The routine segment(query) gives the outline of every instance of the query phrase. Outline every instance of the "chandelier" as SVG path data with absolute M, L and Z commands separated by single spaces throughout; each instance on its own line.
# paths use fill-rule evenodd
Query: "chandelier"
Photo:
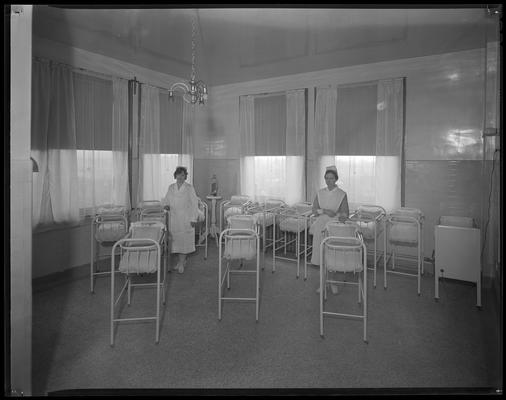
M 202 80 L 196 80 L 195 73 L 196 62 L 195 61 L 195 21 L 192 17 L 192 70 L 190 80 L 187 82 L 178 82 L 173 84 L 169 90 L 169 98 L 173 100 L 174 98 L 175 91 L 179 91 L 183 93 L 182 97 L 184 101 L 193 105 L 197 103 L 204 104 L 208 97 L 207 86 Z

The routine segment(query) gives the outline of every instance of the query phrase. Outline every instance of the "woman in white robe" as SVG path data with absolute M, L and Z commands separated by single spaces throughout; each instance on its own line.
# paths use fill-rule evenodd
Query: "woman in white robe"
M 175 182 L 169 186 L 167 193 L 161 203 L 169 207 L 169 229 L 171 244 L 171 253 L 178 253 L 178 262 L 175 268 L 179 273 L 183 273 L 187 259 L 187 254 L 191 253 L 195 251 L 195 231 L 194 226 L 196 225 L 198 216 L 198 199 L 195 191 L 192 185 L 186 182 L 188 173 L 186 168 L 179 166 L 174 173 Z
M 333 165 L 326 168 L 324 177 L 327 186 L 319 190 L 313 202 L 313 214 L 319 215 L 310 228 L 310 232 L 313 236 L 312 253 L 311 263 L 319 266 L 320 262 L 320 246 L 323 236 L 323 231 L 327 223 L 331 220 L 336 220 L 345 221 L 349 216 L 349 211 L 347 198 L 347 194 L 336 185 L 338 178 L 337 168 Z

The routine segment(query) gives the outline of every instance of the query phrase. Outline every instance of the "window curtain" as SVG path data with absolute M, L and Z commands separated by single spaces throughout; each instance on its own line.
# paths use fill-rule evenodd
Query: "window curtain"
M 138 186 L 141 192 L 139 198 L 145 200 L 161 200 L 165 195 L 170 184 L 175 181 L 173 174 L 177 166 L 182 165 L 187 167 L 189 176 L 187 182 L 192 183 L 193 163 L 193 155 L 194 107 L 186 103 L 178 96 L 173 100 L 169 100 L 168 95 L 162 92 L 157 88 L 147 85 L 142 85 L 141 92 L 141 114 L 139 151 L 141 160 L 139 172 L 142 184 Z
M 129 118 L 128 109 L 128 81 L 114 77 L 113 82 L 113 104 L 112 127 L 113 172 L 113 182 L 112 203 L 124 205 L 130 210 L 130 195 L 128 169 L 128 122 Z
M 247 195 L 259 202 L 271 198 L 281 199 L 290 204 L 303 201 L 305 189 L 304 182 L 305 130 L 305 93 L 303 89 L 269 96 L 241 96 L 239 100 L 241 147 L 241 194 Z
M 377 98 L 378 82 L 374 81 L 337 86 L 336 119 L 335 144 L 334 152 L 336 156 L 334 161 L 339 173 L 338 185 L 348 193 L 349 208 L 354 209 L 360 204 L 379 204 L 380 200 L 377 197 L 378 192 L 375 188 L 375 183 L 377 179 L 375 166 L 376 160 L 377 112 Z M 322 170 L 326 166 L 331 164 L 322 165 Z
M 192 183 L 193 159 L 192 155 L 193 149 L 193 113 L 192 106 L 184 102 L 182 96 L 176 96 L 170 99 L 167 93 L 160 92 L 160 146 L 161 178 L 162 184 L 161 191 L 165 194 L 170 183 L 174 181 L 173 174 L 177 166 L 187 166 L 189 175 L 186 182 Z
M 187 103 L 183 101 L 183 115 L 182 138 L 182 145 L 181 150 L 178 154 L 178 161 L 177 165 L 187 166 L 188 174 L 187 182 L 193 184 L 193 149 L 195 125 L 195 106 Z M 173 170 L 172 172 L 172 178 L 173 176 Z
M 286 99 L 287 103 L 286 122 L 286 173 L 284 177 L 286 184 L 286 202 L 289 204 L 304 201 L 305 197 L 305 160 L 306 104 L 305 89 L 287 91 Z
M 96 207 L 105 204 L 115 204 L 129 207 L 128 182 L 128 81 L 114 77 L 113 81 L 74 72 L 76 114 L 77 154 L 79 204 L 81 216 L 93 214 Z
M 33 198 L 32 205 L 32 218 L 33 226 L 40 224 L 47 224 L 53 221 L 51 206 L 49 198 L 48 146 L 49 114 L 51 93 L 50 86 L 51 76 L 49 62 L 39 61 L 34 61 L 32 67 L 32 97 L 31 144 L 31 156 L 38 164 L 38 172 L 32 173 L 32 194 Z
M 315 103 L 315 138 L 311 141 L 314 145 L 313 154 L 321 154 L 308 173 L 311 184 L 309 191 L 313 199 L 318 189 L 325 186 L 324 175 L 325 168 L 329 165 L 336 165 L 339 176 L 338 185 L 348 193 L 348 201 L 352 210 L 360 204 L 374 204 L 383 206 L 388 212 L 401 205 L 401 163 L 404 116 L 403 101 L 403 78 L 383 80 L 373 83 L 356 85 L 356 92 L 353 85 L 348 85 L 342 92 L 335 88 L 317 88 Z M 354 126 L 357 132 L 358 138 L 354 136 Z M 340 101 L 346 102 L 340 109 Z M 376 145 L 371 149 L 371 141 Z M 374 85 L 374 91 L 370 90 Z
M 139 172 L 141 185 L 138 186 L 141 192 L 137 198 L 144 200 L 161 200 L 164 194 L 161 187 L 164 183 L 161 168 L 160 145 L 160 106 L 159 89 L 146 85 L 141 84 L 140 87 L 141 92 L 139 154 L 141 155 L 140 159 Z
M 48 61 L 34 60 L 32 71 L 32 119 L 31 126 L 32 148 L 31 155 L 37 162 L 39 166 L 39 172 L 33 174 L 33 225 L 48 223 L 76 222 L 79 220 L 78 193 L 75 189 L 77 178 L 76 132 L 73 78 L 71 69 Z
M 249 196 L 251 198 L 255 198 L 256 191 L 255 188 L 255 142 L 254 119 L 254 96 L 248 95 L 239 97 L 239 110 L 240 146 L 240 153 L 241 157 L 240 162 L 240 188 L 241 194 Z
M 316 88 L 315 99 L 314 135 L 309 142 L 312 145 L 308 152 L 314 154 L 315 162 L 308 164 L 312 167 L 308 171 L 308 194 L 309 200 L 313 200 L 318 190 L 325 185 L 324 178 L 324 171 L 326 166 L 335 164 L 335 148 L 336 119 L 337 95 L 337 89 L 334 87 Z
M 378 110 L 376 144 L 376 199 L 377 203 L 382 205 L 387 211 L 391 211 L 401 206 L 401 178 L 404 124 L 404 78 L 397 78 L 393 79 L 381 80 L 378 83 Z

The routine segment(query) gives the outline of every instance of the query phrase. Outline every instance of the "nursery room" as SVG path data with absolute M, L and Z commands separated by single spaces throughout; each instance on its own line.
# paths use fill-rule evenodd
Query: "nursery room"
M 171 6 L 159 5 L 7 5 L 10 82 L 10 133 L 4 132 L 10 153 L 9 248 L 5 258 L 5 393 L 10 396 L 183 394 L 383 394 L 454 393 L 503 394 L 502 163 L 502 85 L 501 5 L 342 6 L 337 5 L 217 6 Z

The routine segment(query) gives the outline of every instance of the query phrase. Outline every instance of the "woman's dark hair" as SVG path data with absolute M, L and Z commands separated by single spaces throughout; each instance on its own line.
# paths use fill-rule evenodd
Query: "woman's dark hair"
M 335 176 L 336 182 L 338 179 L 338 175 L 336 171 L 329 169 L 330 170 L 326 170 L 324 176 L 325 179 L 325 176 L 329 173 L 333 174 Z
M 188 174 L 186 167 L 178 166 L 175 171 L 174 174 L 174 178 L 176 178 L 176 176 L 182 173 L 186 174 L 185 175 L 185 178 L 187 178 Z

